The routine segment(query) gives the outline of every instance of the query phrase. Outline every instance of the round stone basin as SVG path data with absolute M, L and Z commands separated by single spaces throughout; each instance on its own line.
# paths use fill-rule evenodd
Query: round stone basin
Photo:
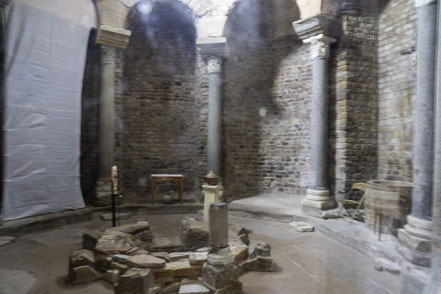
M 377 222 L 375 230 L 377 231 L 381 229 L 381 232 L 396 235 L 398 228 L 400 228 L 406 223 L 406 217 L 411 211 L 411 198 L 413 183 L 402 181 L 376 180 L 372 180 L 367 183 L 365 203 L 365 222 L 367 227 L 374 230 L 375 218 L 377 214 Z

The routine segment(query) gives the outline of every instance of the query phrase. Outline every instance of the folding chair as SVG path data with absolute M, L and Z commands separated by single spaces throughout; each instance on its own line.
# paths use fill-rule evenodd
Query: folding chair
M 344 199 L 341 200 L 342 206 L 339 213 L 339 218 L 340 216 L 347 217 L 343 215 L 342 216 L 342 212 L 344 208 L 352 219 L 352 222 L 358 214 L 359 216 L 359 210 L 365 199 L 366 195 L 365 190 L 366 192 L 366 183 L 362 183 L 360 182 L 358 183 L 354 183 L 349 191 L 345 196 Z M 351 199 L 354 195 L 354 190 L 358 190 L 363 192 L 359 200 Z M 351 206 L 355 205 L 356 207 L 355 212 L 351 213 L 345 206 L 346 205 L 351 205 Z

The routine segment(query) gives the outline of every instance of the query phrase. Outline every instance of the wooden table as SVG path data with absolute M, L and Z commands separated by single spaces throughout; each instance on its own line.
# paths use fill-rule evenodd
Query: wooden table
M 154 196 L 155 182 L 164 181 L 172 181 L 179 182 L 180 184 L 180 189 L 179 194 L 180 204 L 182 205 L 183 185 L 183 177 L 185 177 L 181 174 L 152 174 L 151 177 L 151 187 L 152 201 L 152 205 L 154 205 Z

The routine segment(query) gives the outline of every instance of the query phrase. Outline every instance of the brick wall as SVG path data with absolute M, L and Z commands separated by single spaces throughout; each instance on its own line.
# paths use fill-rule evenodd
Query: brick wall
M 121 170 L 121 184 L 124 189 L 146 193 L 150 184 L 150 173 L 181 173 L 185 175 L 184 189 L 193 191 L 199 174 L 198 165 L 199 136 L 198 119 L 199 113 L 198 104 L 194 97 L 196 52 L 195 41 L 195 32 L 189 11 L 170 4 L 156 4 L 151 14 L 145 18 L 134 10 L 129 21 L 129 28 L 133 33 L 124 57 L 124 65 L 123 94 L 120 108 L 116 110 L 120 121 L 119 152 L 119 159 Z M 165 184 L 163 189 L 169 189 L 172 184 Z
M 376 46 L 377 24 L 376 16 L 365 11 L 353 14 L 344 13 L 342 17 L 342 35 L 338 43 L 332 46 L 329 71 L 329 95 L 330 99 L 329 118 L 330 125 L 329 142 L 329 175 L 328 182 L 332 194 L 339 198 L 347 191 L 354 182 L 365 181 L 376 178 L 377 168 L 377 124 L 378 108 L 377 85 L 377 50 Z
M 379 73 L 378 80 L 379 102 L 379 118 L 378 175 L 380 179 L 412 180 L 412 153 L 413 131 L 413 100 L 415 96 L 416 60 L 415 44 L 416 40 L 416 9 L 412 0 L 397 0 L 388 2 L 380 13 L 379 18 L 378 47 Z

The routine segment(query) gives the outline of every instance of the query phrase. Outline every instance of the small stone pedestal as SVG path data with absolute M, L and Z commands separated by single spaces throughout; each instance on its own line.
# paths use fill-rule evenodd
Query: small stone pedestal
M 220 184 L 214 185 L 216 186 L 205 184 L 203 185 L 202 185 L 204 196 L 204 222 L 208 227 L 209 219 L 209 212 L 210 204 L 214 202 L 218 202 L 219 200 L 220 188 Z
M 408 214 L 407 219 L 407 223 L 404 228 L 398 230 L 398 234 L 399 244 L 397 249 L 405 259 L 414 264 L 427 267 L 430 267 L 432 255 L 431 252 L 432 240 L 432 222 L 414 217 Z
M 317 214 L 321 214 L 323 210 L 333 209 L 336 205 L 335 199 L 329 196 L 329 190 L 323 190 L 307 189 L 305 197 L 301 202 L 302 204 L 302 210 L 311 215 Z
M 96 183 L 95 192 L 95 198 L 93 202 L 94 206 L 107 206 L 111 205 L 112 195 L 112 181 L 109 177 L 109 179 L 98 179 Z
M 242 284 L 238 280 L 240 271 L 239 267 L 234 260 L 234 259 L 228 244 L 228 240 L 229 236 L 228 231 L 228 207 L 226 203 L 218 202 L 212 202 L 210 206 L 209 222 L 210 236 L 209 240 L 210 252 L 207 259 L 207 262 L 204 266 L 202 272 L 203 281 L 206 286 L 218 294 L 238 294 L 242 293 Z

